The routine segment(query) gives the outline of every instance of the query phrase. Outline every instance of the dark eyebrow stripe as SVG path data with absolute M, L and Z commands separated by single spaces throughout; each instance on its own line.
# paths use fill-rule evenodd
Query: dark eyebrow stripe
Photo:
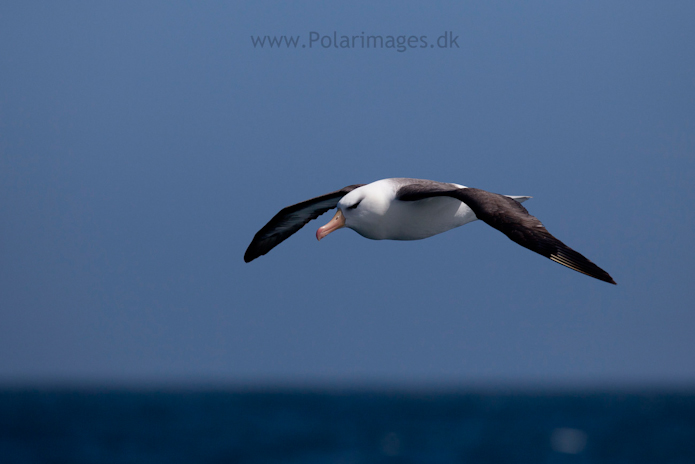
M 353 209 L 355 208 L 361 203 L 362 199 L 361 199 L 354 204 L 347 207 L 347 209 Z

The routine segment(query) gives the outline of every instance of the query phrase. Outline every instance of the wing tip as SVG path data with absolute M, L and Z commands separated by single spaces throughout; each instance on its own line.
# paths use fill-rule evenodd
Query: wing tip
M 578 253 L 574 252 L 583 259 L 580 260 L 576 257 L 572 257 L 568 256 L 564 253 L 550 255 L 549 259 L 573 270 L 607 283 L 617 285 L 613 278 L 605 271 Z
M 259 253 L 257 249 L 253 247 L 253 243 L 246 251 L 244 255 L 244 263 L 248 263 L 254 260 L 262 255 L 264 253 Z

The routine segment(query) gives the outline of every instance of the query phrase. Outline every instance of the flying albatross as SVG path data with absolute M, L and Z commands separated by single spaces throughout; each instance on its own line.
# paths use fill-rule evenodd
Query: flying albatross
M 336 214 L 328 223 L 317 230 L 316 235 L 318 241 L 330 233 L 343 227 L 351 228 L 364 237 L 376 240 L 414 240 L 423 239 L 449 230 L 479 219 L 503 233 L 516 243 L 571 269 L 611 284 L 616 284 L 609 274 L 550 234 L 539 220 L 528 212 L 520 203 L 532 197 L 524 196 L 506 196 L 456 184 L 408 178 L 389 178 L 366 184 L 357 184 L 286 207 L 278 213 L 255 235 L 244 256 L 245 262 L 249 262 L 266 253 L 296 232 L 309 222 L 330 209 L 338 208 Z

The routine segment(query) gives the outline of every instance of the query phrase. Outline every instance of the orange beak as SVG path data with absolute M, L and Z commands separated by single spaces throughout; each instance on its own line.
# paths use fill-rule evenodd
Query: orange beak
M 345 226 L 345 218 L 341 210 L 339 208 L 338 210 L 332 219 L 325 225 L 319 228 L 316 233 L 316 237 L 319 241 L 327 235 L 332 232 Z

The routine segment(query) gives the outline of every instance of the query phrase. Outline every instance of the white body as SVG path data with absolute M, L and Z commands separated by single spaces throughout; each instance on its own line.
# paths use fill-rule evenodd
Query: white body
M 449 197 L 436 197 L 415 201 L 400 201 L 395 199 L 399 184 L 390 179 L 384 179 L 355 189 L 343 197 L 337 205 L 345 217 L 345 226 L 352 229 L 366 238 L 377 240 L 387 239 L 392 240 L 418 240 L 442 233 L 473 221 L 477 219 L 473 211 L 464 203 L 457 199 Z M 520 201 L 525 201 L 528 197 L 512 197 Z M 359 202 L 359 207 L 353 209 L 349 206 Z M 451 184 L 460 188 L 466 188 L 458 184 Z

